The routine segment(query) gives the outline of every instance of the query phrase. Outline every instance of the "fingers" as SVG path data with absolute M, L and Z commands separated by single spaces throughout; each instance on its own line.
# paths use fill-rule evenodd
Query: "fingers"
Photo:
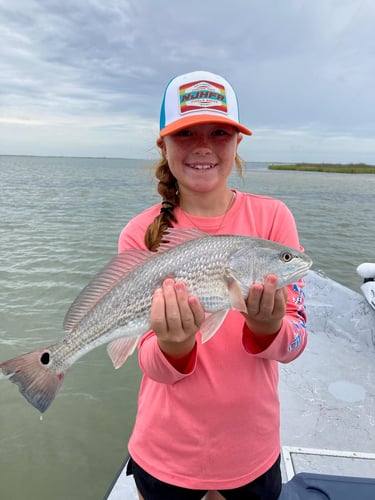
M 248 313 L 246 319 L 249 326 L 266 333 L 277 330 L 281 325 L 281 321 L 286 312 L 287 294 L 287 288 L 277 289 L 277 285 L 278 281 L 276 275 L 267 275 L 264 281 L 264 284 L 256 283 L 251 286 L 247 301 L 247 305 Z
M 194 296 L 189 297 L 185 284 L 181 282 L 176 282 L 172 279 L 168 279 L 163 282 L 163 286 L 155 291 L 151 308 L 151 327 L 158 336 L 166 336 L 173 335 L 174 337 L 195 334 L 205 319 L 204 311 L 198 299 Z
M 179 286 L 179 290 L 175 289 L 175 284 L 172 279 L 168 279 L 164 281 L 162 288 L 164 293 L 165 303 L 165 311 L 167 326 L 169 330 L 173 330 L 182 329 L 182 318 L 180 310 L 180 303 L 182 309 L 185 309 L 184 305 L 187 301 L 187 297 L 188 296 L 184 297 L 183 289 Z
M 177 302 L 179 308 L 181 323 L 182 328 L 186 331 L 190 331 L 194 330 L 194 333 L 201 325 L 205 319 L 205 315 L 204 310 L 196 296 L 189 296 L 186 286 L 183 282 L 176 282 L 175 287 Z
M 287 299 L 287 290 L 284 288 L 277 290 L 277 277 L 274 275 L 267 275 L 263 284 L 257 283 L 251 287 L 248 299 L 248 311 L 253 315 L 260 315 L 267 317 L 282 312 Z
M 151 307 L 150 318 L 150 325 L 152 329 L 156 332 L 160 332 L 161 334 L 167 330 L 167 324 L 165 314 L 165 301 L 163 291 L 160 287 L 154 291 Z

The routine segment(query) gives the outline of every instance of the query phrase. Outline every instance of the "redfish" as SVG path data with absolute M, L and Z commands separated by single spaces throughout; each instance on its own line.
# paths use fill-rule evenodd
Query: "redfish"
M 198 297 L 208 316 L 200 329 L 202 342 L 209 340 L 218 330 L 230 308 L 246 313 L 245 299 L 253 282 L 262 282 L 266 274 L 276 274 L 280 288 L 303 277 L 312 265 L 312 261 L 307 255 L 292 248 L 270 241 L 246 236 L 232 235 L 208 235 L 200 231 L 169 229 L 165 236 L 168 242 L 162 244 L 157 252 L 153 252 L 130 249 L 115 257 L 82 291 L 70 307 L 64 319 L 64 328 L 69 334 L 57 343 L 11 359 L 0 364 L 0 368 L 5 376 L 19 387 L 21 394 L 40 412 L 45 412 L 55 397 L 69 367 L 86 353 L 103 344 L 108 344 L 107 350 L 115 368 L 119 368 L 136 347 L 141 336 L 150 329 L 149 317 L 153 293 L 169 277 L 185 283 L 190 294 Z

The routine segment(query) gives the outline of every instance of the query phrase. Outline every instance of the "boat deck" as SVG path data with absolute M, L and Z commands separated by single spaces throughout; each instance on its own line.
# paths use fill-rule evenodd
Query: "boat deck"
M 281 432 L 282 443 L 288 446 L 369 453 L 375 453 L 375 312 L 361 295 L 323 276 L 313 273 L 309 273 L 306 283 L 305 293 L 308 298 L 308 322 L 309 340 L 307 348 L 301 357 L 289 364 L 280 366 Z M 375 463 L 370 462 L 371 476 L 375 478 Z M 325 472 L 321 460 L 318 472 Z M 315 467 L 311 464 L 310 472 L 315 471 Z M 340 470 L 328 472 L 341 474 Z

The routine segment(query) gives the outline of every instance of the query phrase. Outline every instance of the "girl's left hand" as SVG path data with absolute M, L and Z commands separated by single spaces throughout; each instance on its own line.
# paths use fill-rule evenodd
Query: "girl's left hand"
M 275 335 L 280 329 L 282 324 L 282 320 L 286 313 L 286 309 L 288 292 L 286 287 L 280 289 L 276 289 L 278 281 L 277 276 L 270 274 L 265 277 L 264 284 L 256 283 L 251 286 L 246 302 L 247 310 L 247 314 L 244 314 L 248 328 L 255 334 L 264 335 Z

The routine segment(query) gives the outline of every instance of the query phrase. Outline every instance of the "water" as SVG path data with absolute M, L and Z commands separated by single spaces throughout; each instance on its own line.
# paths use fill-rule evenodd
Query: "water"
M 158 200 L 150 162 L 132 160 L 19 157 L 0 157 L 0 361 L 61 339 L 63 317 L 69 305 L 84 285 L 116 252 L 118 234 L 127 221 L 140 210 Z M 133 424 L 140 376 L 135 355 L 120 370 L 114 371 L 104 346 L 88 354 L 71 368 L 55 401 L 41 420 L 37 411 L 24 401 L 13 384 L 0 379 L 0 499 L 5 500 L 31 499 L 80 500 L 101 499 L 126 454 L 127 442 Z M 358 290 L 361 282 L 354 271 L 358 263 L 375 259 L 374 202 L 375 176 L 267 171 L 265 164 L 248 164 L 244 181 L 232 175 L 231 185 L 243 190 L 275 196 L 285 201 L 295 215 L 302 244 L 314 260 L 314 266 L 345 285 Z

